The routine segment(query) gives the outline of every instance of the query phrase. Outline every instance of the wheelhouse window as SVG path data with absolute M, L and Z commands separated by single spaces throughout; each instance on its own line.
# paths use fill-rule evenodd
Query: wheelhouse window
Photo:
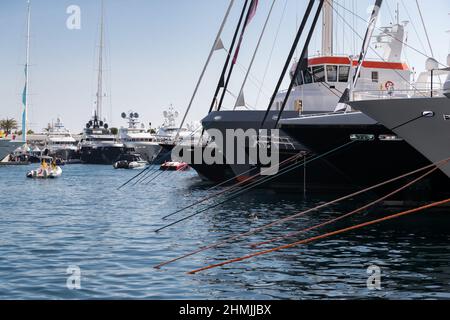
M 326 66 L 327 74 L 327 81 L 330 82 L 337 82 L 338 73 L 337 69 L 338 70 L 337 66 L 333 65 L 328 65 Z
M 317 66 L 313 67 L 313 70 L 314 82 L 325 82 L 325 66 L 321 65 L 323 66 Z
M 348 82 L 349 77 L 350 67 L 348 66 L 339 66 L 339 82 Z
M 303 76 L 304 74 L 304 82 L 305 84 L 309 84 L 313 82 L 312 76 L 312 72 L 311 68 L 308 68 L 308 69 L 304 71 Z
M 302 72 L 299 72 L 295 80 L 294 79 L 294 83 L 297 87 L 298 86 L 303 84 L 303 76 Z M 294 72 L 291 72 L 291 78 L 295 77 L 294 76 Z

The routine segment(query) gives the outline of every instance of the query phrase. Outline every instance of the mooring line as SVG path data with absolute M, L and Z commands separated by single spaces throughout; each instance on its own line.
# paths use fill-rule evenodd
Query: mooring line
M 133 186 L 139 183 L 142 184 L 148 179 L 152 176 L 153 176 L 155 172 L 158 172 L 159 168 L 157 167 L 150 171 L 136 182 L 133 185 Z M 153 159 L 150 165 L 154 165 L 155 163 L 159 158 L 158 158 L 163 150 L 162 146 L 161 148 Z M 167 157 L 167 152 L 166 154 L 161 157 Z
M 208 210 L 216 207 L 239 196 L 244 193 L 253 189 L 260 185 L 268 182 L 281 176 L 282 175 L 292 171 L 293 170 L 303 166 L 313 161 L 317 160 L 346 147 L 356 142 L 357 141 L 350 141 L 345 144 L 325 153 L 315 157 L 312 157 L 312 159 L 296 164 L 292 167 L 283 171 L 281 171 L 276 174 L 271 176 L 267 176 L 250 184 L 242 189 L 236 192 L 228 198 L 218 203 L 211 205 L 211 206 L 196 212 L 157 229 L 153 232 L 159 232 L 162 230 L 177 224 L 193 217 Z M 287 166 L 289 167 L 293 165 Z
M 207 189 L 206 188 L 206 192 L 216 189 L 224 185 L 227 185 L 229 182 L 234 181 L 240 177 L 242 177 L 251 172 L 256 168 L 250 168 L 252 169 L 247 170 L 240 174 L 232 177 L 211 187 Z M 282 163 L 292 158 L 292 161 L 294 161 L 293 157 L 294 158 L 298 156 L 299 158 L 303 156 L 306 157 L 307 153 L 306 151 L 300 151 L 300 152 L 285 160 Z M 174 212 L 171 215 L 178 213 L 189 208 L 181 208 L 180 211 Z M 248 178 L 244 178 L 244 182 L 254 177 L 253 175 L 252 177 Z M 162 218 L 163 220 L 167 218 L 169 216 L 166 216 Z M 241 182 L 240 180 L 238 183 Z M 191 191 L 190 196 L 192 193 Z
M 170 217 L 186 210 L 204 202 L 213 198 L 217 197 L 238 187 L 239 186 L 244 184 L 252 180 L 257 177 L 262 175 L 262 173 L 271 170 L 268 168 L 259 173 L 249 177 L 243 178 L 245 179 L 229 187 L 215 193 L 209 196 L 203 198 L 189 205 L 179 209 L 161 218 L 165 220 Z M 301 154 L 299 153 L 281 162 L 280 165 L 282 165 L 285 163 L 293 161 L 301 157 Z M 239 177 L 242 176 L 251 171 L 255 169 L 253 168 L 241 174 L 228 180 L 230 181 L 234 180 Z M 218 187 L 216 186 L 210 189 Z
M 128 184 L 136 178 L 143 174 L 145 172 L 151 168 L 149 167 L 146 168 L 140 172 L 124 183 L 119 187 L 116 189 L 119 190 Z
M 168 170 L 166 169 L 162 170 L 159 170 L 161 171 L 157 174 L 151 179 L 147 182 L 146 181 L 145 185 L 148 185 L 162 174 L 166 172 Z
M 415 174 L 431 168 L 436 165 L 445 162 L 449 162 L 450 158 L 449 158 L 416 170 L 373 186 L 353 193 L 334 200 L 303 211 L 275 221 L 267 224 L 233 236 L 228 237 L 206 246 L 200 247 L 199 249 L 159 264 L 154 268 L 159 268 L 163 266 L 188 257 L 204 251 L 224 245 L 230 242 L 259 232 L 266 229 L 292 220 L 305 215 L 311 212 L 317 211 L 324 208 L 359 195 L 370 191 L 391 183 L 405 178 Z
M 219 267 L 233 263 L 243 261 L 248 259 L 266 254 L 275 252 L 295 247 L 304 244 L 306 244 L 329 237 L 351 231 L 397 218 L 429 209 L 435 207 L 444 205 L 450 202 L 450 198 L 437 202 L 432 203 L 424 206 L 412 209 L 378 219 L 373 220 L 363 223 L 334 231 L 295 242 L 277 247 L 257 252 L 240 257 L 232 259 L 219 263 L 210 265 L 187 272 L 190 274 L 194 274 L 211 269 Z
M 250 245 L 251 248 L 255 248 L 278 241 L 296 236 L 300 234 L 308 232 L 323 227 L 341 220 L 356 214 L 373 206 L 387 199 L 404 190 L 430 175 L 439 169 L 443 164 L 441 166 L 433 168 L 429 171 L 408 183 L 403 186 L 384 196 L 361 207 L 348 213 L 307 228 L 297 231 L 289 233 L 286 235 L 281 236 L 268 240 L 256 243 Z
M 142 184 L 147 180 L 155 175 L 155 173 L 159 172 L 160 168 L 158 165 L 157 167 L 156 167 L 149 171 L 146 175 L 139 179 L 135 182 L 134 182 L 132 186 L 134 186 L 138 184 Z
M 149 170 L 152 171 L 154 170 L 150 170 L 152 166 L 158 157 L 162 150 L 162 147 L 158 152 L 157 154 L 149 164 L 148 167 L 143 170 L 121 185 L 117 190 L 119 190 L 141 175 L 144 174 L 144 178 L 147 175 Z M 136 184 L 137 183 L 133 184 L 136 185 Z

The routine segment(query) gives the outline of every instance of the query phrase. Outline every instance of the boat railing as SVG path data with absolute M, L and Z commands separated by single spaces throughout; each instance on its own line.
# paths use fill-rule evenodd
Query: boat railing
M 419 98 L 440 97 L 444 96 L 442 88 L 432 90 L 429 88 L 418 88 L 416 89 L 394 90 L 391 91 L 387 90 L 376 90 L 354 91 L 353 94 L 353 101 L 370 100 L 393 99 Z

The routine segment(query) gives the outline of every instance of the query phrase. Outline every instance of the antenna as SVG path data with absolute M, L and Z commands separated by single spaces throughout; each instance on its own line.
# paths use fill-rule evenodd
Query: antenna
M 104 36 L 104 4 L 103 0 L 101 2 L 101 8 L 100 31 L 100 38 L 98 64 L 99 69 L 98 70 L 98 77 L 97 92 L 96 99 L 97 97 L 96 106 L 96 113 L 99 118 L 101 118 L 102 110 L 103 87 L 103 58 Z
M 399 3 L 397 2 L 396 17 L 396 22 L 398 26 L 400 23 L 400 10 Z
M 27 142 L 27 131 L 28 109 L 29 103 L 28 99 L 29 81 L 29 75 L 30 53 L 30 36 L 31 14 L 31 4 L 29 0 L 27 2 L 27 23 L 26 52 L 25 75 L 25 85 L 23 93 L 23 99 L 24 108 L 22 116 L 22 134 L 23 142 Z

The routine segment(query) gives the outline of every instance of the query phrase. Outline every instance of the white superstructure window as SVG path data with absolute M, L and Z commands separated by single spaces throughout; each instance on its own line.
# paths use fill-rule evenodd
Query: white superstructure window
M 349 66 L 339 66 L 339 77 L 338 81 L 347 83 L 349 78 L 349 74 L 350 68 Z
M 338 69 L 337 66 L 333 65 L 328 65 L 326 66 L 327 74 L 327 81 L 330 82 L 337 82 L 337 76 L 338 78 L 337 69 Z
M 372 74 L 372 82 L 377 83 L 379 82 L 379 75 L 378 71 L 373 71 Z
M 325 66 L 321 65 L 323 66 L 317 66 L 313 67 L 313 70 L 314 82 L 324 82 L 325 80 Z

